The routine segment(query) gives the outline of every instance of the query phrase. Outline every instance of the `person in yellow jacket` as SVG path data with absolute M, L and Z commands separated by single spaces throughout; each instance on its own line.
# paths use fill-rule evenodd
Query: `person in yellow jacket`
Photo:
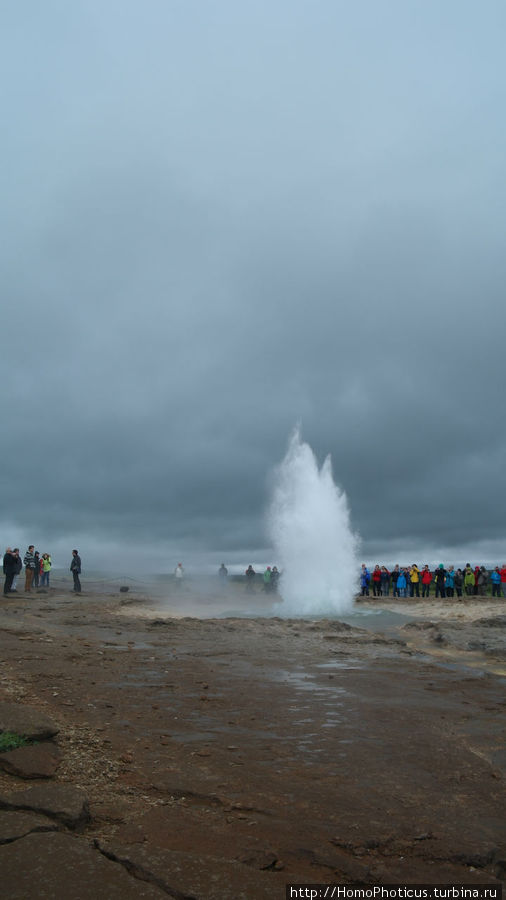
M 416 564 L 413 564 L 409 571 L 410 579 L 410 597 L 413 597 L 416 592 L 416 597 L 420 596 L 419 590 L 420 578 L 420 573 L 418 568 Z
M 41 576 L 40 585 L 41 587 L 45 586 L 49 587 L 49 575 L 51 568 L 51 558 L 48 553 L 44 553 L 41 558 Z

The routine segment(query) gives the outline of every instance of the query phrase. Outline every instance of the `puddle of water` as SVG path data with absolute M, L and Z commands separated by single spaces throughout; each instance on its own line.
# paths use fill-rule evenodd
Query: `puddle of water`
M 353 669 L 361 669 L 365 668 L 365 662 L 362 662 L 356 659 L 348 658 L 345 660 L 341 660 L 335 659 L 328 662 L 316 664 L 316 668 L 324 670 L 335 670 L 340 669 L 344 670 Z
M 315 681 L 314 676 L 306 672 L 302 672 L 283 670 L 278 670 L 273 676 L 274 680 L 295 686 L 297 689 L 323 695 L 347 694 L 345 689 L 336 684 L 327 685 L 323 685 Z
M 368 609 L 354 608 L 353 613 L 339 617 L 339 620 L 354 627 L 375 631 L 379 631 L 387 633 L 396 633 L 398 627 L 415 620 L 416 616 L 403 614 L 387 609 Z

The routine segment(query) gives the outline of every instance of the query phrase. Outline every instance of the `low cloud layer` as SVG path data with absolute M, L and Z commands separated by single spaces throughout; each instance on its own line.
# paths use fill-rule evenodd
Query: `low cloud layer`
M 272 476 L 296 422 L 321 461 L 331 452 L 336 479 L 346 492 L 365 556 L 454 552 L 457 558 L 475 545 L 487 560 L 499 554 L 506 531 L 500 503 L 505 483 L 506 426 L 503 408 L 505 310 L 504 195 L 503 51 L 504 7 L 493 2 L 484 14 L 461 2 L 410 4 L 280 4 L 111 4 L 51 3 L 9 10 L 3 32 L 4 83 L 12 84 L 4 145 L 1 263 L 5 298 L 1 360 L 5 407 L 2 478 L 4 543 L 35 541 L 63 548 L 81 542 L 93 564 L 125 550 L 129 566 L 169 566 L 182 551 L 189 560 L 245 559 L 266 549 L 264 517 Z

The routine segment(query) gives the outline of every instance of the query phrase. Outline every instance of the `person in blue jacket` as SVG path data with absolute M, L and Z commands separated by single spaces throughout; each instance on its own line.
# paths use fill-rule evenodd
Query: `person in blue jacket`
M 498 566 L 490 573 L 490 579 L 492 583 L 492 596 L 501 597 L 501 574 Z
M 399 573 L 397 580 L 397 592 L 399 597 L 406 597 L 407 581 L 407 573 L 404 567 Z
M 360 578 L 361 596 L 369 596 L 369 592 L 370 574 L 365 564 L 362 564 Z
M 445 580 L 446 597 L 454 597 L 454 583 L 455 575 L 454 566 L 450 566 L 448 570 L 446 571 Z

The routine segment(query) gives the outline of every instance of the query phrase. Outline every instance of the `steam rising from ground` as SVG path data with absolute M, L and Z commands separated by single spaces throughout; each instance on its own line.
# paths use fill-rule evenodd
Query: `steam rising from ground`
M 283 599 L 281 612 L 293 615 L 329 615 L 341 614 L 351 609 L 357 588 L 358 572 L 357 547 L 358 539 L 350 530 L 348 506 L 346 496 L 334 483 L 330 455 L 326 459 L 320 471 L 310 445 L 301 441 L 300 432 L 296 430 L 291 439 L 287 453 L 279 468 L 278 479 L 269 514 L 268 527 L 282 574 L 279 591 Z

